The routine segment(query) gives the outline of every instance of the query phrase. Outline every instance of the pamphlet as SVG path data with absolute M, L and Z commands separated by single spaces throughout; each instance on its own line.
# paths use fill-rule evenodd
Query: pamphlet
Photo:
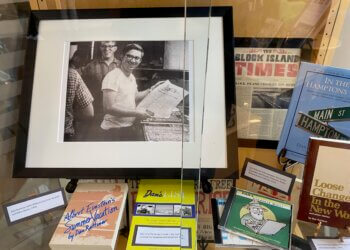
M 165 249 L 171 250 L 188 249 L 197 249 L 196 244 L 195 190 L 193 181 L 179 180 L 163 180 L 151 179 L 149 180 L 141 180 L 139 186 L 136 202 L 134 206 L 133 215 L 127 246 L 127 249 Z

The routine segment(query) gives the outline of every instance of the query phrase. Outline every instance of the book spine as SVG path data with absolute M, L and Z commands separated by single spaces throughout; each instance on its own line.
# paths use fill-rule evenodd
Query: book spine
M 233 204 L 234 199 L 236 194 L 236 188 L 234 187 L 232 188 L 231 189 L 228 198 L 225 205 L 223 213 L 221 217 L 219 226 L 217 226 L 221 229 L 224 229 L 226 224 L 227 224 L 228 216 L 229 213 Z
M 220 220 L 219 216 L 217 200 L 214 198 L 211 199 L 212 212 L 213 222 L 214 236 L 214 240 L 216 244 L 222 244 L 222 239 L 220 230 L 218 228 L 219 220 Z
M 294 117 L 299 101 L 303 85 L 307 70 L 306 71 L 306 67 L 302 66 L 308 63 L 301 62 L 300 69 L 293 92 L 290 104 L 287 113 L 284 124 L 281 134 L 277 149 L 277 154 L 279 155 L 283 149 L 286 149 L 286 145 L 288 140 L 290 131 Z

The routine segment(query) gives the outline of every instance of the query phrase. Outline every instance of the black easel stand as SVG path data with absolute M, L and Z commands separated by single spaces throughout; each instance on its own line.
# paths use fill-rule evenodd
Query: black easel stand
M 77 186 L 79 179 L 71 179 L 69 183 L 66 185 L 65 190 L 69 193 L 73 193 L 75 190 Z
M 285 158 L 284 158 L 286 153 L 286 149 L 284 149 L 286 148 L 282 149 L 278 156 L 278 160 L 279 164 L 283 167 L 283 171 L 285 171 L 290 167 L 297 163 L 296 161 Z
M 207 194 L 211 193 L 213 189 L 211 184 L 208 180 L 207 178 L 203 178 L 202 180 L 201 178 L 201 185 L 203 192 Z

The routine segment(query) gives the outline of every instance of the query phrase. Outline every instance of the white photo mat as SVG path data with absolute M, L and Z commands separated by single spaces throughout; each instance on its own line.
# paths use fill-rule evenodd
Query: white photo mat
M 194 102 L 193 106 L 194 116 L 194 141 L 185 143 L 177 142 L 63 142 L 62 135 L 62 127 L 64 121 L 67 67 L 66 58 L 69 52 L 69 41 L 101 41 L 105 40 L 128 41 L 148 41 L 184 40 L 184 18 L 87 19 L 83 20 L 42 20 L 39 25 L 37 49 L 33 85 L 29 130 L 25 168 L 181 168 L 196 168 L 200 166 L 204 168 L 227 168 L 225 101 L 224 57 L 223 28 L 223 17 L 212 17 L 210 18 L 186 18 L 186 40 L 193 41 L 193 58 Z M 206 74 L 206 63 L 209 19 L 210 23 L 208 62 L 208 69 Z M 202 121 L 204 117 L 204 128 L 202 137 Z M 206 89 L 204 90 L 205 78 L 206 76 Z

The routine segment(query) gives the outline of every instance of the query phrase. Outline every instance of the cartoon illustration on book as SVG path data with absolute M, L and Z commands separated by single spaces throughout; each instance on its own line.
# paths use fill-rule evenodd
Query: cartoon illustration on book
M 287 225 L 284 223 L 276 222 L 276 218 L 272 211 L 264 206 L 260 205 L 256 199 L 253 199 L 251 202 L 244 206 L 242 208 L 240 212 L 241 224 L 247 227 L 253 231 L 258 234 L 273 235 L 279 231 Z

